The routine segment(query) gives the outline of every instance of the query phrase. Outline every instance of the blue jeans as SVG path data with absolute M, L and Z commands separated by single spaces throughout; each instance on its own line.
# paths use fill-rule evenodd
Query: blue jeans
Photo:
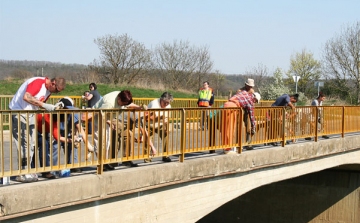
M 43 153 L 45 156 L 45 166 L 50 166 L 50 156 L 51 158 L 50 149 L 50 145 L 49 138 L 47 137 L 45 137 L 45 152 L 43 152 L 43 145 L 42 141 L 43 137 L 41 133 L 38 133 L 38 147 L 39 155 L 40 167 L 43 167 Z M 57 165 L 58 163 L 58 150 L 57 146 L 53 146 L 53 150 L 52 157 L 53 165 Z
M 88 124 L 88 134 L 91 134 L 92 132 L 92 121 L 89 121 Z
M 78 163 L 78 148 L 75 147 L 73 150 L 73 144 L 71 143 L 67 143 L 67 156 L 65 157 L 66 159 L 66 163 L 69 164 L 73 163 L 72 160 L 72 154 L 74 151 L 74 163 Z M 54 151 L 56 147 L 56 150 L 58 150 L 58 143 L 56 140 L 53 145 Z M 64 149 L 65 147 L 65 143 L 61 143 L 61 145 Z

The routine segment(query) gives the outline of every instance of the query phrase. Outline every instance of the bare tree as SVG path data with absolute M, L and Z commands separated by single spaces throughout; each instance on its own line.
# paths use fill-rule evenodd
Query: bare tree
M 217 96 L 219 96 L 219 90 L 221 91 L 221 88 L 223 83 L 225 79 L 225 75 L 220 72 L 219 70 L 215 70 L 215 72 L 210 74 L 209 75 L 209 79 L 211 86 L 214 90 Z M 220 92 L 221 95 L 223 93 L 221 92 Z
M 197 48 L 194 46 L 190 46 L 189 41 L 179 41 L 179 42 L 175 40 L 172 44 L 164 43 L 158 45 L 155 50 L 154 61 L 158 69 L 167 74 L 163 78 L 164 83 L 169 83 L 171 88 L 175 90 L 185 86 L 189 89 L 197 89 L 201 82 L 204 77 L 211 71 L 213 64 L 210 58 L 210 54 L 207 46 Z
M 134 40 L 126 34 L 121 35 L 108 35 L 95 39 L 94 41 L 99 47 L 101 56 L 100 57 L 101 63 L 103 67 L 107 67 L 109 69 L 109 73 L 114 84 L 118 84 L 119 82 L 123 82 L 127 84 L 131 84 L 135 82 L 139 77 L 146 73 L 147 70 L 151 68 L 151 53 L 143 44 L 138 42 Z
M 297 83 L 298 91 L 303 93 L 309 96 L 313 96 L 315 89 L 313 86 L 315 80 L 319 80 L 321 76 L 321 66 L 320 62 L 314 59 L 313 53 L 309 52 L 304 48 L 301 53 L 297 53 L 291 57 L 290 62 L 290 68 L 287 73 L 288 79 L 287 83 L 291 82 L 291 86 L 294 84 L 292 76 L 299 76 L 300 78 Z
M 349 93 L 349 97 L 351 97 L 351 92 L 355 92 L 354 96 L 358 105 L 360 102 L 360 23 L 359 21 L 351 25 L 345 27 L 340 34 L 331 39 L 325 44 L 324 51 L 324 69 L 328 78 L 337 80 L 332 82 L 336 84 L 336 85 L 331 86 L 337 88 L 337 90 L 346 89 L 350 89 Z
M 255 86 L 258 90 L 260 94 L 262 93 L 261 91 L 263 87 L 267 86 L 268 83 L 267 82 L 269 74 L 268 68 L 264 65 L 260 63 L 257 67 L 254 67 L 249 69 L 245 72 L 245 76 L 248 78 L 250 78 L 254 79 L 255 83 Z

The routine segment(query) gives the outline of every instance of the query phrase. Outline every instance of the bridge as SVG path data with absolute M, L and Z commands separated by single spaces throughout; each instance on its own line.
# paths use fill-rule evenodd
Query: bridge
M 13 157 L 17 150 L 9 141 L 11 134 L 7 138 L 4 130 L 0 131 L 1 166 L 0 177 L 11 177 L 28 172 L 39 173 L 47 171 L 81 167 L 86 171 L 71 177 L 52 180 L 44 180 L 28 184 L 14 183 L 0 188 L 0 220 L 13 222 L 26 221 L 91 222 L 122 222 L 128 220 L 135 222 L 199 222 L 233 201 L 261 188 L 329 170 L 340 170 L 345 172 L 339 178 L 342 184 L 336 183 L 335 174 L 330 174 L 333 180 L 329 184 L 337 193 L 342 192 L 341 196 L 332 196 L 327 185 L 319 181 L 315 188 L 316 192 L 310 191 L 313 197 L 307 199 L 312 201 L 322 197 L 321 208 L 311 206 L 320 203 L 308 204 L 301 203 L 295 207 L 270 205 L 257 213 L 255 217 L 265 219 L 269 222 L 290 222 L 283 220 L 271 221 L 270 207 L 278 207 L 284 219 L 293 218 L 292 222 L 308 222 L 315 219 L 321 219 L 334 214 L 334 205 L 347 203 L 351 213 L 335 218 L 345 222 L 359 222 L 359 181 L 360 161 L 358 107 L 332 106 L 322 108 L 323 121 L 320 126 L 315 117 L 319 116 L 317 108 L 304 106 L 294 111 L 287 111 L 282 108 L 262 107 L 256 108 L 257 131 L 250 141 L 246 140 L 246 128 L 241 121 L 237 121 L 235 138 L 225 145 L 220 138 L 224 127 L 220 121 L 224 112 L 235 112 L 242 117 L 242 111 L 238 110 L 214 108 L 208 109 L 214 118 L 207 117 L 208 127 L 203 130 L 198 129 L 199 117 L 203 110 L 197 108 L 167 109 L 161 111 L 169 113 L 169 134 L 165 142 L 158 136 L 152 138 L 159 152 L 150 163 L 143 163 L 143 158 L 150 158 L 143 144 L 132 141 L 128 137 L 123 139 L 127 143 L 116 142 L 120 149 L 107 157 L 105 147 L 107 136 L 100 128 L 100 142 L 101 148 L 98 155 L 87 158 L 87 144 L 81 145 L 78 152 L 80 163 L 67 164 L 62 157 L 59 164 L 48 167 L 37 167 L 19 170 L 19 159 Z M 118 110 L 89 110 L 80 112 L 91 113 L 100 117 L 96 121 L 99 126 L 105 126 L 104 117 L 121 115 Z M 103 172 L 103 165 L 108 163 L 131 161 L 140 163 L 138 168 L 131 168 L 120 166 L 113 171 Z M 236 147 L 238 153 L 224 155 L 223 148 Z M 160 161 L 163 155 L 171 156 L 174 162 L 164 163 Z M 161 151 L 164 142 L 168 143 L 168 151 Z M 133 135 L 139 137 L 139 128 L 134 128 Z M 268 146 L 273 142 L 281 142 L 281 146 Z M 87 137 L 89 142 L 93 142 L 94 133 Z M 272 194 L 272 200 L 285 200 Z M 330 139 L 321 139 L 322 135 L 331 135 Z M 67 111 L 71 116 L 80 111 Z M 290 139 L 297 142 L 285 145 Z M 313 141 L 303 140 L 312 136 Z M 349 193 L 357 198 L 348 198 Z M 295 112 L 297 116 L 291 116 L 291 112 Z M 5 120 L 0 125 L 4 129 Z M 129 151 L 129 145 L 133 144 L 133 148 Z M 252 145 L 253 150 L 245 149 Z M 36 156 L 35 163 L 40 162 Z M 159 109 L 151 112 L 161 112 Z M 12 113 L 3 111 L 8 115 Z
M 45 222 L 74 222 L 124 222 L 128 220 L 132 222 L 195 222 L 228 202 L 241 196 L 250 191 L 263 186 L 332 168 L 341 168 L 353 171 L 355 169 L 360 170 L 360 135 L 351 135 L 344 138 L 336 137 L 316 142 L 301 142 L 283 147 L 261 147 L 235 155 L 225 155 L 218 151 L 214 154 L 204 154 L 196 156 L 186 157 L 186 162 L 180 162 L 145 164 L 137 168 L 123 168 L 98 175 L 90 173 L 56 180 L 48 180 L 36 183 L 22 184 L 0 188 L 0 195 L 2 219 L 17 217 L 15 221 L 38 220 Z M 305 207 L 302 207 L 303 213 L 291 216 L 299 219 L 291 222 L 309 222 L 301 220 L 309 218 Z M 359 222 L 359 206 L 355 206 L 358 214 L 344 220 L 352 220 L 347 222 Z M 350 179 L 345 177 L 345 186 L 349 183 Z M 358 195 L 360 184 L 358 179 L 357 190 Z M 258 210 L 258 215 L 267 211 Z M 266 222 L 287 222 L 278 220 Z M 319 190 L 326 185 L 320 185 Z M 317 208 L 307 204 L 311 208 Z M 343 189 L 340 187 L 335 190 Z M 331 196 L 327 194 L 322 196 Z

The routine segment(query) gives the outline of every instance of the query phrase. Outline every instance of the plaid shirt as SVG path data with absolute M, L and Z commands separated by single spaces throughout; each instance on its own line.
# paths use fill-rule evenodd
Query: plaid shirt
M 254 98 L 253 94 L 250 94 L 246 91 L 240 91 L 229 99 L 229 101 L 231 101 L 235 103 L 239 106 L 241 107 L 249 114 L 250 118 L 251 125 L 252 131 L 255 131 L 255 127 L 256 127 L 255 123 L 254 108 Z

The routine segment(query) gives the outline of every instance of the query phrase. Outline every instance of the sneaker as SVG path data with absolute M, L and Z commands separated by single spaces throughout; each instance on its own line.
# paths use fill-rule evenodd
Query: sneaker
M 53 174 L 49 172 L 45 172 L 43 173 L 42 174 L 43 179 L 44 178 L 51 179 L 56 179 L 56 176 Z
M 129 167 L 138 167 L 138 164 L 135 163 L 131 161 L 125 161 L 127 162 L 123 162 L 122 164 Z
M 327 139 L 329 139 L 329 136 L 325 135 L 323 135 L 322 138 Z
M 251 146 L 244 146 L 243 149 L 249 150 L 253 150 L 253 147 Z
M 144 159 L 145 164 L 146 163 L 148 163 L 152 162 L 152 159 L 151 158 L 148 158 Z
M 35 173 L 30 174 L 32 177 L 32 182 L 34 182 L 38 181 L 38 175 Z
M 106 164 L 104 164 L 103 167 L 103 171 L 110 171 L 115 169 L 112 165 Z
M 27 183 L 39 181 L 38 180 L 37 174 L 36 177 L 32 174 L 26 174 L 24 175 L 20 175 L 15 178 L 15 182 L 16 181 L 24 183 Z
M 162 156 L 162 161 L 165 162 L 172 162 L 171 158 L 166 156 L 164 156 L 163 158 Z
M 80 168 L 73 168 L 75 169 L 71 169 L 70 172 L 73 173 L 81 173 L 82 171 L 82 169 Z

